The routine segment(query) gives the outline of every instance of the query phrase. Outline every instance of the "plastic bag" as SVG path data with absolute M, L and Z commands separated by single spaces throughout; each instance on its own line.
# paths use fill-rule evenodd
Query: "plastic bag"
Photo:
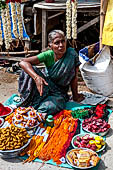
M 97 55 L 99 52 L 99 42 L 96 43 L 88 46 L 87 46 L 79 51 L 79 55 L 81 58 L 80 57 L 81 63 L 90 62 L 93 66 L 96 60 L 97 56 Z

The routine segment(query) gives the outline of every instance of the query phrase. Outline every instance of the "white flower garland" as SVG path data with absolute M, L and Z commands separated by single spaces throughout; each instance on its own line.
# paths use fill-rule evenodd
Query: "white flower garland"
M 4 45 L 3 44 L 2 38 L 2 34 L 1 23 L 1 19 L 0 21 L 0 46 Z
M 11 27 L 10 15 L 9 11 L 10 13 L 9 8 L 9 4 L 6 4 L 6 14 L 7 26 L 8 32 L 9 42 L 12 42 Z
M 67 0 L 66 5 L 66 31 L 67 39 L 71 39 L 72 36 L 73 39 L 77 39 L 77 0 Z
M 8 32 L 7 19 L 6 12 L 6 8 L 4 9 L 2 9 L 1 14 L 2 19 L 3 23 L 4 39 L 5 43 L 6 50 L 7 49 L 11 48 L 10 47 L 9 39 Z
M 22 22 L 21 9 L 21 4 L 18 2 L 16 2 L 17 16 L 18 24 L 19 34 L 19 38 L 22 39 L 23 37 L 23 27 Z
M 71 0 L 67 0 L 66 5 L 66 31 L 67 39 L 71 39 Z
M 11 5 L 11 12 L 13 25 L 13 32 L 15 37 L 18 38 L 19 38 L 19 36 L 17 30 L 17 17 L 16 12 L 15 3 L 11 2 L 10 1 Z
M 72 0 L 72 37 L 73 39 L 77 39 L 77 0 L 74 0 L 74 3 Z
M 23 24 L 24 26 L 23 22 L 21 6 L 21 4 L 22 3 L 14 1 L 16 2 L 12 2 L 6 3 L 6 4 L 5 8 L 1 10 L 0 28 L 0 46 L 2 46 L 4 41 L 4 44 L 5 42 L 5 47 L 6 49 L 10 49 L 11 46 L 10 46 L 13 39 L 12 36 L 12 32 L 17 40 L 18 39 L 22 40 L 23 38 L 23 29 L 24 31 Z M 13 26 L 11 29 L 11 21 Z M 3 39 L 2 35 L 4 35 L 4 40 Z M 2 23 L 3 25 L 3 31 L 2 28 Z M 11 11 L 11 16 L 10 14 Z M 19 40 L 18 41 L 19 43 Z

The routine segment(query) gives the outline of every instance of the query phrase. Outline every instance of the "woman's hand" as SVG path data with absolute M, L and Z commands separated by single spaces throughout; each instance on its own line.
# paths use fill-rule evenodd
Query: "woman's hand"
M 47 85 L 49 84 L 42 78 L 43 77 L 38 76 L 35 78 L 35 82 L 40 95 L 41 97 L 43 94 L 43 88 L 44 84 Z
M 83 101 L 85 98 L 83 94 L 77 94 L 76 97 L 73 98 L 74 101 L 79 102 Z

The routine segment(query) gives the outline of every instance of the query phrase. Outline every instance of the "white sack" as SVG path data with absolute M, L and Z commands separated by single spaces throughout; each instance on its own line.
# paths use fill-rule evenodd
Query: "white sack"
M 86 83 L 86 86 L 94 92 L 98 94 L 105 95 L 103 96 L 108 96 L 112 94 L 113 92 L 113 64 L 111 60 L 109 47 L 105 46 L 100 53 L 93 67 L 89 62 L 84 62 L 82 57 L 79 56 L 79 58 L 82 64 L 81 64 L 80 68 L 81 74 L 85 83 Z

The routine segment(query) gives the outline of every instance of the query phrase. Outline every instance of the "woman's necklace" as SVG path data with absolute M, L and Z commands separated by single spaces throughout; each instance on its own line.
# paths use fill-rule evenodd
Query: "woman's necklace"
M 60 57 L 55 54 L 55 61 L 57 61 L 63 57 L 61 55 Z

